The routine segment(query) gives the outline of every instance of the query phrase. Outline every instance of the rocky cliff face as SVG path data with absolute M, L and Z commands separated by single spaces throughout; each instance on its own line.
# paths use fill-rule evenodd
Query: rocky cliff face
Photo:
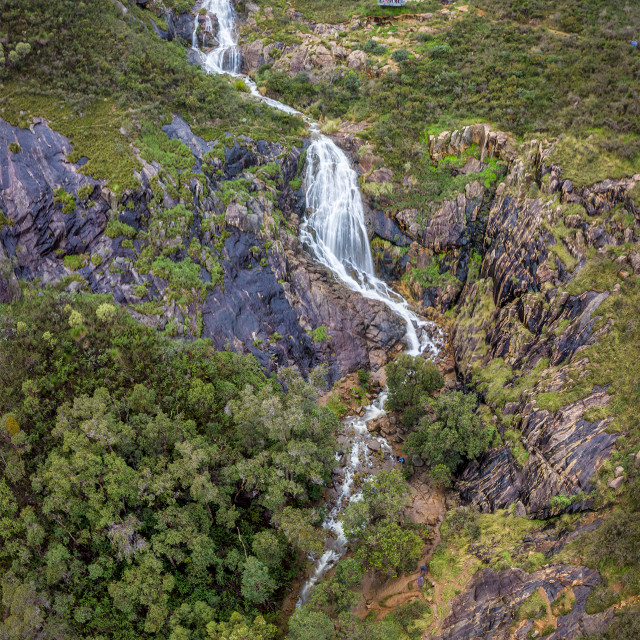
M 444 622 L 441 632 L 433 636 L 439 640 L 468 640 L 472 638 L 521 639 L 543 636 L 551 640 L 561 640 L 578 637 L 586 633 L 601 629 L 613 614 L 587 615 L 585 611 L 587 595 L 599 581 L 598 572 L 581 567 L 557 565 L 529 574 L 516 568 L 497 572 L 490 569 L 481 570 L 475 574 L 462 594 L 453 601 L 452 612 Z M 541 603 L 541 612 L 533 620 L 518 615 L 520 607 L 530 599 L 537 596 Z M 573 606 L 562 607 L 564 597 Z
M 511 402 L 493 401 L 491 406 L 499 413 L 501 422 L 511 426 L 522 446 L 520 462 L 513 456 L 513 443 L 491 451 L 467 468 L 458 486 L 464 498 L 486 511 L 506 507 L 519 500 L 535 518 L 549 516 L 551 499 L 560 494 L 577 497 L 568 509 L 588 508 L 591 502 L 580 498 L 581 492 L 590 493 L 593 476 L 611 452 L 618 434 L 607 433 L 609 419 L 599 417 L 611 398 L 605 388 L 595 388 L 578 401 L 561 403 L 558 409 L 539 408 L 541 398 L 563 393 L 578 370 L 588 371 L 590 361 L 580 353 L 610 330 L 611 322 L 599 322 L 598 307 L 621 287 L 598 291 L 589 290 L 590 283 L 577 284 L 581 272 L 594 254 L 605 255 L 604 245 L 626 247 L 614 261 L 623 280 L 632 271 L 637 260 L 632 244 L 640 239 L 639 211 L 629 194 L 640 180 L 640 176 L 597 184 L 578 191 L 561 178 L 561 167 L 545 165 L 546 152 L 541 145 L 533 145 L 527 158 L 514 160 L 508 179 L 499 188 L 488 218 L 480 282 L 466 285 L 461 297 L 459 316 L 452 329 L 452 345 L 459 374 L 470 383 L 476 371 L 496 363 L 506 372 L 507 387 L 517 386 L 516 379 L 531 376 L 532 385 L 510 395 Z M 620 224 L 620 208 L 624 209 L 633 223 Z M 540 196 L 529 196 L 539 186 Z
M 41 120 L 25 131 L 0 120 L 0 135 L 7 144 L 0 145 L 0 207 L 7 221 L 0 232 L 0 240 L 10 258 L 16 260 L 16 274 L 28 280 L 113 295 L 117 302 L 128 306 L 135 318 L 178 336 L 211 338 L 217 347 L 251 351 L 265 367 L 295 363 L 305 370 L 328 361 L 332 379 L 357 368 L 383 365 L 389 352 L 400 346 L 404 331 L 403 323 L 379 303 L 356 296 L 307 255 L 297 239 L 298 222 L 304 214 L 301 193 L 293 188 L 302 149 L 286 150 L 278 144 L 243 139 L 224 147 L 199 139 L 179 117 L 164 129 L 168 136 L 185 144 L 193 155 L 194 169 L 185 190 L 159 165 L 141 160 L 140 188 L 117 197 L 65 159 L 72 145 Z M 3 296 L 15 289 L 14 275 L 3 276 Z M 327 337 L 312 338 L 314 330 L 324 326 Z M 19 154 L 7 150 L 11 140 L 21 145 Z

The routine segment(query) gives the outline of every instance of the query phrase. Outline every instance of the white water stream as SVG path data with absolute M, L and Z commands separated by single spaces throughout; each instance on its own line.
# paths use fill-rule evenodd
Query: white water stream
M 295 109 L 260 94 L 253 80 L 240 74 L 241 58 L 237 44 L 235 12 L 231 0 L 203 0 L 201 6 L 219 19 L 218 47 L 208 52 L 199 51 L 197 36 L 197 18 L 191 44 L 199 56 L 202 67 L 209 73 L 224 74 L 242 78 L 253 96 L 270 106 L 290 114 L 300 115 L 309 123 L 313 141 L 307 152 L 307 166 L 305 178 L 306 200 L 309 215 L 301 227 L 301 239 L 316 259 L 331 270 L 343 283 L 366 298 L 380 301 L 403 319 L 406 325 L 407 352 L 411 355 L 418 355 L 429 351 L 435 355 L 437 348 L 427 332 L 428 322 L 411 311 L 406 300 L 375 275 L 357 176 L 344 152 L 328 137 L 320 134 L 320 127 Z M 347 417 L 343 422 L 343 436 L 349 451 L 343 464 L 340 482 L 336 487 L 337 495 L 323 525 L 332 535 L 322 556 L 316 560 L 308 578 L 301 588 L 298 607 L 306 602 L 313 587 L 339 560 L 346 551 L 347 544 L 340 517 L 349 502 L 360 498 L 361 492 L 353 489 L 355 473 L 362 475 L 380 466 L 379 460 L 374 460 L 369 443 L 377 439 L 383 459 L 393 466 L 393 451 L 384 437 L 372 438 L 366 423 L 385 414 L 384 405 L 387 394 L 383 391 L 365 410 L 363 415 Z

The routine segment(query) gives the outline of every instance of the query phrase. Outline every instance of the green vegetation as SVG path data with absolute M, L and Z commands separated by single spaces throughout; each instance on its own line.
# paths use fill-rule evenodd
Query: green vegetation
M 635 174 L 640 168 L 640 137 L 634 134 L 618 135 L 605 134 L 602 130 L 588 132 L 579 139 L 572 135 L 562 135 L 554 145 L 552 153 L 549 157 L 549 163 L 562 165 L 562 177 L 571 179 L 575 186 L 580 187 L 609 179 L 619 178 Z
M 174 343 L 136 322 L 104 296 L 76 296 L 26 288 L 23 300 L 0 310 L 0 329 L 5 341 L 0 354 L 0 457 L 3 475 L 0 485 L 0 558 L 3 611 L 0 632 L 8 638 L 26 638 L 42 631 L 60 638 L 229 638 L 250 628 L 254 638 L 274 638 L 274 629 L 260 614 L 272 621 L 272 609 L 286 593 L 297 570 L 295 547 L 311 535 L 323 537 L 310 522 L 305 505 L 316 499 L 333 463 L 335 415 L 315 403 L 316 389 L 291 370 L 279 371 L 288 391 L 264 376 L 254 359 L 212 349 L 209 342 Z
M 132 238 L 136 236 L 136 230 L 128 224 L 123 223 L 116 219 L 110 219 L 107 224 L 104 234 L 113 239 L 118 238 L 123 236 L 128 238 Z
M 85 201 L 91 196 L 95 189 L 94 185 L 88 184 L 78 189 L 78 196 L 81 201 Z
M 20 153 L 21 149 L 20 145 L 19 144 L 15 142 L 11 142 L 8 146 L 10 152 L 14 154 L 16 154 Z
M 87 257 L 86 255 L 65 255 L 63 261 L 65 267 L 74 271 L 79 269 L 86 265 Z
M 435 417 L 427 415 L 421 419 L 415 431 L 411 433 L 407 442 L 407 451 L 413 455 L 419 455 L 429 462 L 431 476 L 437 481 L 446 485 L 450 484 L 453 474 L 463 461 L 476 458 L 489 447 L 493 440 L 495 430 L 484 424 L 481 416 L 476 413 L 477 399 L 476 395 L 454 391 L 442 394 L 429 403 Z
M 547 600 L 537 591 L 536 591 L 525 600 L 519 608 L 517 616 L 519 620 L 536 619 L 546 614 Z
M 27 128 L 35 117 L 44 117 L 53 129 L 72 139 L 73 150 L 69 157 L 72 163 L 85 156 L 89 161 L 80 168 L 81 172 L 106 181 L 116 194 L 138 185 L 132 171 L 141 167 L 131 142 L 144 153 L 176 154 L 176 145 L 162 141 L 164 134 L 150 134 L 149 126 L 168 121 L 173 113 L 181 113 L 199 133 L 211 141 L 226 132 L 241 132 L 243 118 L 251 122 L 251 128 L 256 137 L 289 142 L 298 137 L 303 128 L 302 121 L 242 97 L 225 78 L 207 75 L 188 62 L 184 48 L 176 41 L 168 43 L 151 34 L 148 20 L 151 14 L 130 3 L 124 16 L 117 3 L 106 0 L 83 3 L 69 3 L 64 0 L 12 0 L 3 12 L 3 29 L 9 50 L 27 37 L 31 53 L 7 70 L 0 105 L 2 118 Z
M 356 557 L 367 570 L 375 570 L 394 576 L 415 566 L 423 546 L 423 540 L 411 529 L 402 526 L 402 509 L 408 505 L 408 487 L 399 469 L 388 472 L 381 472 L 364 483 L 361 500 L 349 504 L 345 510 L 343 521 L 345 535 L 356 551 Z
M 327 329 L 325 325 L 321 325 L 317 327 L 317 328 L 310 332 L 313 341 L 317 343 L 325 341 L 330 339 L 332 337 L 327 333 Z
M 433 392 L 441 389 L 444 383 L 444 379 L 433 362 L 420 357 L 414 357 L 402 353 L 397 359 L 387 365 L 386 371 L 389 394 L 384 407 L 388 410 L 397 410 L 402 412 L 402 423 L 410 427 L 426 413 L 425 406 Z
M 54 202 L 61 203 L 62 207 L 62 212 L 65 214 L 70 214 L 74 212 L 76 208 L 76 200 L 74 196 L 62 188 L 54 190 Z

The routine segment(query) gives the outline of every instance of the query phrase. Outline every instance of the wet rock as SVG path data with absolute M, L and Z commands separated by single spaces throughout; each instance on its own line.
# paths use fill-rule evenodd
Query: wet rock
M 436 640 L 467 640 L 471 638 L 481 638 L 485 640 L 497 640 L 509 637 L 509 629 L 515 621 L 519 607 L 526 599 L 541 589 L 549 603 L 553 603 L 564 589 L 572 589 L 575 599 L 572 609 L 568 614 L 557 618 L 557 627 L 548 638 L 552 640 L 572 640 L 582 635 L 586 628 L 595 629 L 603 627 L 613 616 L 613 612 L 591 616 L 586 613 L 587 596 L 600 581 L 598 572 L 584 567 L 565 565 L 557 565 L 529 574 L 516 568 L 498 572 L 491 569 L 482 569 L 474 575 L 461 594 L 453 600 L 450 614 L 444 621 L 441 631 L 432 637 Z

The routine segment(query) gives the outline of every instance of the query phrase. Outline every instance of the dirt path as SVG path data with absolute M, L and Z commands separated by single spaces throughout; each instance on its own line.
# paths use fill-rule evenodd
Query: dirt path
M 417 580 L 421 574 L 419 566 L 427 566 L 440 539 L 439 527 L 446 511 L 444 494 L 429 483 L 426 471 L 420 469 L 409 481 L 412 492 L 412 502 L 405 515 L 413 522 L 429 525 L 431 532 L 431 536 L 424 549 L 415 571 L 410 574 L 404 574 L 396 578 L 382 579 L 377 574 L 369 573 L 364 577 L 360 591 L 364 598 L 354 612 L 362 618 L 373 613 L 375 620 L 381 620 L 396 608 L 413 600 L 424 598 L 417 585 Z

